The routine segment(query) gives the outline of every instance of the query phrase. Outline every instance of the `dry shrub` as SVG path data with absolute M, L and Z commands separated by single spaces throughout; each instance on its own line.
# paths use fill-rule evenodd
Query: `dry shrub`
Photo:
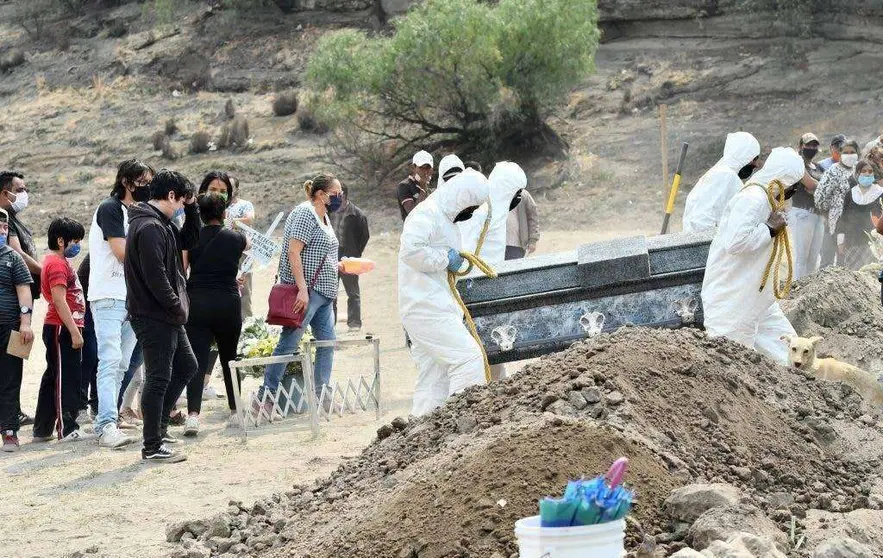
M 25 63 L 25 57 L 23 52 L 19 50 L 13 50 L 6 55 L 0 58 L 0 73 L 5 73 Z
M 151 138 L 152 146 L 155 151 L 162 151 L 164 143 L 168 140 L 166 135 L 163 131 L 156 131 Z
M 173 160 L 177 158 L 177 153 L 173 149 L 170 141 L 168 137 L 164 137 L 161 147 L 162 154 L 164 158 L 169 160 Z
M 115 20 L 108 26 L 106 31 L 107 37 L 112 38 L 121 38 L 128 33 L 128 27 L 124 21 L 120 20 Z
M 175 135 L 179 130 L 175 118 L 169 118 L 165 123 L 164 127 L 165 135 L 170 137 Z
M 209 150 L 209 146 L 211 139 L 209 133 L 202 131 L 198 131 L 191 136 L 190 148 L 190 152 L 196 154 L 207 153 Z
M 296 92 L 284 92 L 276 95 L 272 105 L 273 112 L 275 116 L 289 116 L 295 114 L 298 109 L 298 98 Z
M 235 107 L 232 99 L 228 99 L 225 105 L 225 109 L 224 110 L 225 114 L 228 119 L 232 119 L 236 117 Z
M 248 121 L 245 117 L 236 117 L 228 123 L 224 124 L 219 135 L 218 144 L 218 148 L 236 148 L 243 149 L 248 146 L 248 140 L 250 136 Z
M 318 134 L 326 134 L 329 130 L 329 126 L 319 118 L 315 114 L 310 108 L 309 105 L 303 105 L 297 114 L 298 123 L 301 130 Z

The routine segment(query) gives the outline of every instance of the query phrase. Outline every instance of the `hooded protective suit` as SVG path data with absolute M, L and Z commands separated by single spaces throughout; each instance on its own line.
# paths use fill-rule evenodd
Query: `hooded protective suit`
M 760 155 L 760 143 L 748 132 L 735 132 L 727 135 L 722 158 L 702 176 L 688 195 L 683 216 L 683 232 L 698 232 L 711 230 L 718 226 L 724 209 L 729 201 L 742 188 L 743 183 L 737 174 L 741 169 Z
M 442 158 L 439 164 L 438 171 L 438 178 L 437 187 L 443 186 L 446 182 L 443 177 L 451 169 L 456 167 L 462 170 L 466 168 L 465 165 L 457 155 L 453 154 L 449 154 Z
M 484 365 L 481 350 L 463 323 L 463 315 L 447 283 L 448 250 L 461 250 L 460 234 L 453 220 L 464 209 L 484 204 L 488 198 L 487 180 L 478 173 L 469 173 L 457 178 L 456 187 L 440 188 L 410 213 L 405 222 L 400 243 L 398 270 L 398 300 L 400 317 L 412 343 L 411 354 L 419 371 L 412 411 L 417 416 L 427 414 L 440 405 L 450 396 L 470 386 L 485 383 Z
M 520 166 L 512 162 L 501 162 L 496 164 L 488 178 L 492 215 L 480 254 L 481 258 L 493 267 L 505 260 L 507 221 L 511 203 L 516 193 L 526 187 L 527 178 Z M 486 219 L 488 206 L 484 204 L 469 220 L 458 223 L 464 250 L 475 254 L 479 237 Z
M 775 299 L 772 280 L 768 281 L 763 291 L 759 289 L 768 260 L 772 252 L 773 239 L 766 224 L 771 211 L 766 189 L 771 180 L 779 180 L 787 187 L 800 180 L 804 174 L 803 160 L 793 149 L 780 147 L 773 150 L 762 169 L 751 178 L 748 183 L 727 205 L 723 213 L 718 230 L 711 244 L 701 293 L 706 331 L 713 336 L 724 336 L 762 352 L 784 365 L 788 363 L 787 346 L 779 339 L 783 335 L 795 335 L 793 328 L 784 315 Z

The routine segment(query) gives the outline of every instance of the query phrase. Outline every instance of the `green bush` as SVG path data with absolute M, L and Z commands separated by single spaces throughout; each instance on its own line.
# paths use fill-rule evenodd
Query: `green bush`
M 428 148 L 454 143 L 466 150 L 498 155 L 520 148 L 560 146 L 556 135 L 545 123 L 546 117 L 568 92 L 594 70 L 594 56 L 599 38 L 595 0 L 501 0 L 496 5 L 470 0 L 427 0 L 394 22 L 395 32 L 390 37 L 370 37 L 361 31 L 343 30 L 321 38 L 306 71 L 306 84 L 319 101 L 312 107 L 318 118 L 330 123 L 356 128 L 376 140 L 394 143 L 393 159 L 400 161 L 417 146 Z

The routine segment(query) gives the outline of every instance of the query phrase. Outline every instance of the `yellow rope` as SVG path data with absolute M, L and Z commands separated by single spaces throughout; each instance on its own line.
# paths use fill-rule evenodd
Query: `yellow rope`
M 478 345 L 482 355 L 485 373 L 486 382 L 490 383 L 491 380 L 490 367 L 487 355 L 478 333 L 477 328 L 471 316 L 456 287 L 458 277 L 458 273 L 449 271 L 447 277 L 449 286 L 452 293 L 460 308 L 464 315 L 470 333 Z M 476 267 L 489 278 L 496 278 L 497 274 L 487 263 L 477 256 L 466 252 L 461 252 L 459 255 L 470 263 L 470 267 Z
M 774 266 L 773 277 L 773 291 L 776 299 L 785 298 L 789 295 L 793 280 L 793 260 L 788 233 L 786 225 L 774 236 L 772 250 L 761 281 L 759 291 L 763 291 L 769 279 L 770 273 Z M 772 211 L 778 212 L 785 210 L 785 187 L 779 180 L 773 180 L 766 188 L 767 197 Z M 780 270 L 783 257 L 787 258 L 787 278 L 783 286 L 780 280 Z
M 487 205 L 487 215 L 484 221 L 478 240 L 474 254 L 475 257 L 480 257 L 481 252 L 486 236 L 488 232 L 492 216 L 492 209 L 491 200 L 488 198 Z M 472 272 L 474 266 L 471 260 L 465 270 L 461 272 L 456 272 L 457 277 L 463 277 Z

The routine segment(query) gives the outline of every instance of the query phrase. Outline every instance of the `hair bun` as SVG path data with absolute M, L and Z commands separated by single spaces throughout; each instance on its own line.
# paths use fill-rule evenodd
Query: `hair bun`
M 305 193 L 308 198 L 312 198 L 312 191 L 313 181 L 311 180 L 306 180 L 303 185 Z

